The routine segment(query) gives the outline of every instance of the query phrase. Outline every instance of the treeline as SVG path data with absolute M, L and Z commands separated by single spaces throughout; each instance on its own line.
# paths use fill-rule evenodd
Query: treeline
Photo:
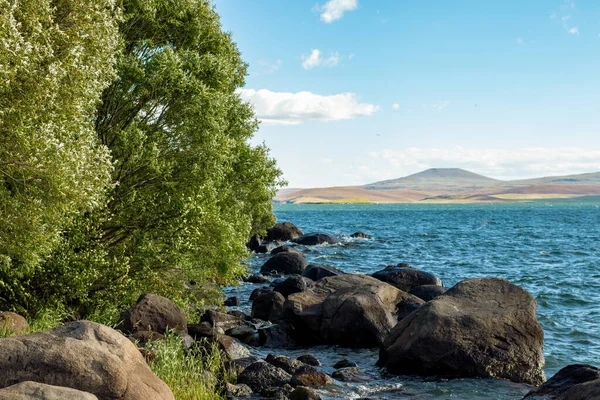
M 258 125 L 251 108 L 235 92 L 243 85 L 247 67 L 230 35 L 222 31 L 218 15 L 206 0 L 0 0 L 0 309 L 17 311 L 31 316 L 47 308 L 62 308 L 81 317 L 131 301 L 144 290 L 183 300 L 195 291 L 185 289 L 186 282 L 225 282 L 242 272 L 246 239 L 275 222 L 270 201 L 280 183 L 280 173 L 265 147 L 248 144 Z

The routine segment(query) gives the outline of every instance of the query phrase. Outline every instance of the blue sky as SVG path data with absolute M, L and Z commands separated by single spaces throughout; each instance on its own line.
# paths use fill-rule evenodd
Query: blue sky
M 459 167 L 501 179 L 600 171 L 600 0 L 505 0 L 501 1 L 421 0 L 214 0 L 225 30 L 230 32 L 250 67 L 245 88 L 239 94 L 255 106 L 257 117 L 263 121 L 254 141 L 267 143 L 291 187 L 355 185 L 408 175 L 430 167 Z

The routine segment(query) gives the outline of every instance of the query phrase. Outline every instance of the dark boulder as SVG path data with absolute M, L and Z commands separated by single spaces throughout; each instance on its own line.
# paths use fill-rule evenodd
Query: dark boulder
M 165 336 L 159 333 L 151 331 L 138 331 L 133 334 L 127 337 L 132 341 L 142 347 L 151 342 L 161 340 L 165 340 Z
M 264 390 L 270 387 L 281 387 L 290 382 L 292 377 L 282 369 L 261 360 L 254 363 L 246 367 L 239 375 L 237 379 L 237 384 L 246 384 L 255 392 L 261 393 Z
M 299 237 L 293 240 L 293 242 L 303 245 L 309 245 L 330 244 L 334 244 L 339 242 L 338 239 L 328 234 L 322 233 L 309 233 L 311 234 L 306 234 Z
M 357 364 L 353 362 L 346 359 L 342 359 L 334 364 L 333 367 L 335 369 L 345 368 L 352 367 L 357 367 Z
M 260 270 L 261 274 L 271 275 L 284 274 L 288 275 L 295 274 L 302 274 L 308 263 L 303 254 L 292 252 L 282 252 L 273 256 L 263 264 Z
M 328 265 L 313 263 L 307 265 L 302 275 L 303 276 L 308 278 L 314 281 L 317 281 L 323 278 L 330 276 L 336 276 L 345 274 L 344 272 L 334 267 Z
M 298 275 L 293 275 L 274 285 L 274 291 L 281 293 L 284 297 L 288 297 L 290 294 L 297 293 L 301 292 L 314 285 L 314 281 L 308 278 Z
M 304 365 L 299 368 L 296 371 L 293 375 L 291 381 L 291 385 L 296 386 L 319 387 L 332 383 L 331 378 L 326 374 L 320 371 L 314 367 L 309 365 Z
M 295 248 L 291 246 L 285 245 L 281 245 L 281 246 L 274 248 L 276 249 L 271 250 L 271 255 L 273 255 L 284 252 L 293 252 L 297 253 L 302 254 L 300 251 Z
M 228 382 L 226 382 L 225 387 L 225 392 L 228 399 L 236 399 L 242 397 L 250 397 L 253 393 L 252 389 L 247 385 L 243 384 L 239 384 L 235 385 Z
M 245 358 L 250 357 L 250 353 L 248 349 L 231 336 L 225 335 L 219 335 L 218 337 L 211 339 L 207 339 L 207 343 L 216 343 L 218 348 L 223 356 L 225 360 L 233 360 Z
M 170 300 L 164 297 L 152 294 L 142 294 L 135 305 L 123 314 L 122 330 L 127 333 L 134 333 L 138 331 L 151 331 L 163 334 L 170 328 L 178 332 L 187 332 L 187 321 L 184 310 Z
M 536 318 L 536 303 L 532 296 L 525 290 L 503 279 L 485 278 L 462 281 L 441 296 L 425 304 L 399 322 L 387 337 L 380 351 L 379 366 L 387 367 L 389 371 L 400 374 L 431 375 L 450 377 L 475 377 L 505 379 L 536 385 L 544 383 L 543 331 Z
M 259 287 L 261 288 L 254 289 L 251 293 L 249 299 L 251 301 L 253 301 L 257 299 L 261 295 L 273 292 L 273 289 L 270 287 Z
M 298 338 L 310 344 L 336 344 L 347 347 L 374 347 L 380 345 L 397 322 L 397 304 L 409 300 L 416 303 L 423 303 L 421 300 L 390 285 L 368 276 L 347 274 L 322 279 L 306 291 L 289 295 L 284 306 L 284 318 L 296 328 Z
M 289 241 L 297 238 L 303 235 L 303 232 L 293 224 L 289 222 L 284 222 L 282 223 L 277 223 L 271 228 L 267 229 L 267 235 L 265 239 L 268 241 Z
M 370 237 L 366 234 L 366 233 L 358 231 L 350 235 L 351 237 L 356 238 L 361 238 L 365 239 Z
M 259 336 L 257 331 L 254 327 L 247 325 L 240 325 L 226 331 L 225 334 L 237 339 L 241 342 L 251 346 L 259 346 Z
M 288 373 L 292 375 L 301 367 L 305 365 L 305 364 L 298 360 L 289 358 L 289 357 L 279 355 L 269 354 L 265 359 L 265 361 L 271 364 L 284 370 Z
M 427 302 L 445 293 L 449 289 L 443 286 L 435 285 L 423 285 L 413 288 L 409 293 Z
M 564 367 L 546 382 L 539 387 L 529 392 L 524 398 L 524 400 L 591 400 L 600 399 L 600 369 L 590 365 L 577 364 Z
M 269 292 L 260 295 L 252 302 L 252 317 L 273 322 L 279 320 L 283 312 L 283 307 L 285 299 L 281 293 L 275 292 Z
M 368 382 L 373 380 L 373 378 L 365 374 L 361 373 L 359 369 L 355 367 L 346 367 L 337 370 L 333 372 L 332 376 L 333 378 L 343 382 L 356 382 L 354 383 Z
M 261 274 L 254 274 L 244 279 L 244 282 L 257 284 L 270 283 L 271 281 L 272 280 L 266 277 Z
M 371 276 L 382 281 L 390 284 L 401 290 L 408 292 L 414 288 L 424 285 L 433 285 L 442 286 L 441 281 L 433 274 L 408 266 L 408 264 L 401 264 L 398 266 L 389 266 L 382 270 L 374 273 Z
M 295 330 L 291 325 L 281 320 L 278 324 L 262 327 L 258 329 L 260 347 L 261 346 L 268 348 L 289 348 L 294 347 L 298 344 L 295 338 Z
M 230 360 L 225 361 L 224 364 L 226 371 L 234 373 L 235 375 L 239 375 L 245 368 L 259 360 L 256 357 L 250 356 L 247 357 Z
M 248 249 L 256 252 L 258 248 L 262 245 L 262 241 L 260 237 L 256 234 L 252 236 L 246 244 L 246 246 Z
M 321 363 L 314 355 L 310 354 L 305 354 L 298 357 L 296 359 L 308 365 L 317 366 L 321 366 Z
M 228 298 L 224 301 L 224 306 L 230 307 L 231 306 L 240 306 L 241 303 L 239 298 L 237 296 L 233 296 Z
M 244 321 L 239 317 L 218 311 L 209 309 L 205 311 L 201 318 L 200 317 L 201 322 L 205 322 L 209 323 L 211 327 L 215 328 L 219 328 L 224 331 L 232 328 L 239 325 L 243 324 Z
M 260 253 L 264 254 L 265 253 L 269 253 L 273 250 L 280 246 L 281 242 L 263 242 L 255 251 L 256 253 Z
M 289 394 L 289 400 L 321 400 L 321 397 L 313 390 L 309 388 L 301 386 L 300 386 L 296 388 Z
M 210 323 L 205 321 L 205 322 L 198 323 L 192 324 L 188 324 L 187 329 L 188 329 L 188 333 L 194 340 L 198 340 L 204 338 L 212 338 L 217 336 L 225 331 L 221 328 L 213 328 Z

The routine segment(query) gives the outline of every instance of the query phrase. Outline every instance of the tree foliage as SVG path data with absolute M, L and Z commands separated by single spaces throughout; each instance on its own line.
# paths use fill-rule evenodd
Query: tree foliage
M 104 202 L 105 190 L 110 181 L 111 165 L 107 148 L 100 144 L 95 134 L 92 118 L 102 90 L 114 79 L 115 52 L 118 41 L 118 15 L 111 0 L 0 0 L 0 303 L 18 303 L 26 306 L 35 294 L 25 288 L 30 277 L 39 272 L 39 264 L 58 244 L 61 233 L 77 215 L 99 206 Z
M 280 181 L 280 173 L 265 146 L 251 146 L 249 141 L 258 126 L 251 107 L 240 99 L 235 90 L 243 85 L 247 67 L 229 34 L 222 31 L 218 15 L 207 0 L 122 0 L 122 17 L 118 26 L 121 45 L 115 64 L 117 76 L 103 92 L 93 122 L 97 143 L 94 155 L 105 164 L 107 148 L 110 153 L 112 168 L 104 202 L 87 196 L 89 212 L 76 214 L 70 227 L 60 235 L 58 248 L 29 279 L 30 291 L 35 291 L 40 299 L 68 304 L 86 312 L 108 302 L 120 302 L 142 290 L 166 294 L 183 293 L 185 282 L 226 281 L 243 271 L 242 261 L 248 256 L 244 243 L 251 234 L 262 231 L 273 223 L 271 200 Z M 99 180 L 99 187 L 107 186 L 104 178 Z

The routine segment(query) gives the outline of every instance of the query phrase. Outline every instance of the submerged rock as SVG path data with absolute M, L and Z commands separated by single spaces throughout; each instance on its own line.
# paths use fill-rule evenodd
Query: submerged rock
M 357 364 L 346 359 L 342 359 L 334 364 L 333 367 L 335 369 L 345 368 L 350 367 L 357 367 Z
M 298 227 L 293 224 L 289 222 L 284 222 L 275 224 L 272 228 L 267 229 L 267 233 L 266 240 L 271 241 L 289 241 L 297 238 L 303 235 L 303 233 Z
M 371 276 L 382 281 L 390 284 L 401 290 L 408 292 L 416 287 L 424 285 L 433 285 L 442 286 L 441 282 L 435 275 L 412 267 L 404 263 L 397 266 L 389 266 L 382 270 L 375 272 Z
M 172 392 L 167 385 L 154 375 L 136 346 L 127 338 L 115 330 L 103 325 L 87 321 L 75 321 L 50 330 L 17 337 L 0 339 L 0 387 L 6 387 L 20 382 L 31 381 L 67 387 L 94 394 L 100 399 L 125 400 L 174 399 Z
M 278 247 L 277 247 L 271 251 L 271 255 L 274 255 L 283 252 L 294 252 L 299 254 L 303 254 L 300 251 L 295 248 L 291 246 L 286 245 L 282 245 Z
M 356 382 L 354 383 L 368 382 L 373 380 L 373 378 L 369 376 L 362 373 L 358 368 L 354 367 L 346 367 L 337 370 L 333 372 L 332 376 L 333 378 L 343 382 Z
M 298 337 L 309 344 L 316 343 L 336 344 L 347 347 L 374 347 L 380 345 L 398 320 L 397 313 L 397 304 L 407 300 L 420 304 L 423 301 L 388 284 L 368 276 L 347 274 L 345 275 L 323 278 L 308 290 L 290 295 L 284 305 L 284 318 L 291 323 L 298 333 Z
M 529 392 L 524 398 L 524 400 L 589 400 L 600 399 L 600 369 L 590 365 L 578 364 L 565 366 L 546 382 L 539 387 Z
M 134 333 L 138 331 L 152 331 L 164 334 L 168 329 L 172 329 L 178 332 L 187 332 L 187 319 L 183 310 L 170 300 L 164 297 L 152 294 L 142 294 L 134 307 L 124 313 L 123 317 L 122 330 L 128 333 Z
M 268 283 L 272 282 L 270 281 L 272 280 L 266 277 L 261 274 L 254 274 L 244 279 L 245 282 L 259 284 Z
M 381 349 L 378 364 L 395 373 L 417 375 L 433 375 L 449 377 L 479 377 L 504 379 L 538 385 L 544 382 L 543 331 L 536 318 L 536 304 L 532 296 L 525 290 L 503 279 L 486 278 L 465 280 L 459 283 L 443 295 L 427 303 L 400 321 L 386 339 Z
M 350 235 L 351 237 L 356 238 L 361 238 L 365 239 L 370 237 L 365 233 L 360 231 L 359 231 Z
M 330 244 L 334 244 L 339 242 L 339 240 L 332 236 L 328 234 L 322 233 L 309 233 L 311 234 L 306 234 L 299 237 L 293 240 L 296 243 L 303 245 L 313 245 L 326 244 L 324 243 Z
M 271 275 L 284 274 L 288 275 L 297 274 L 302 274 L 308 263 L 303 254 L 292 252 L 282 252 L 271 257 L 260 269 L 261 274 Z
M 319 387 L 327 385 L 332 383 L 332 379 L 326 374 L 318 370 L 314 367 L 309 365 L 303 365 L 295 371 L 292 377 L 291 382 L 292 386 L 298 386 Z

